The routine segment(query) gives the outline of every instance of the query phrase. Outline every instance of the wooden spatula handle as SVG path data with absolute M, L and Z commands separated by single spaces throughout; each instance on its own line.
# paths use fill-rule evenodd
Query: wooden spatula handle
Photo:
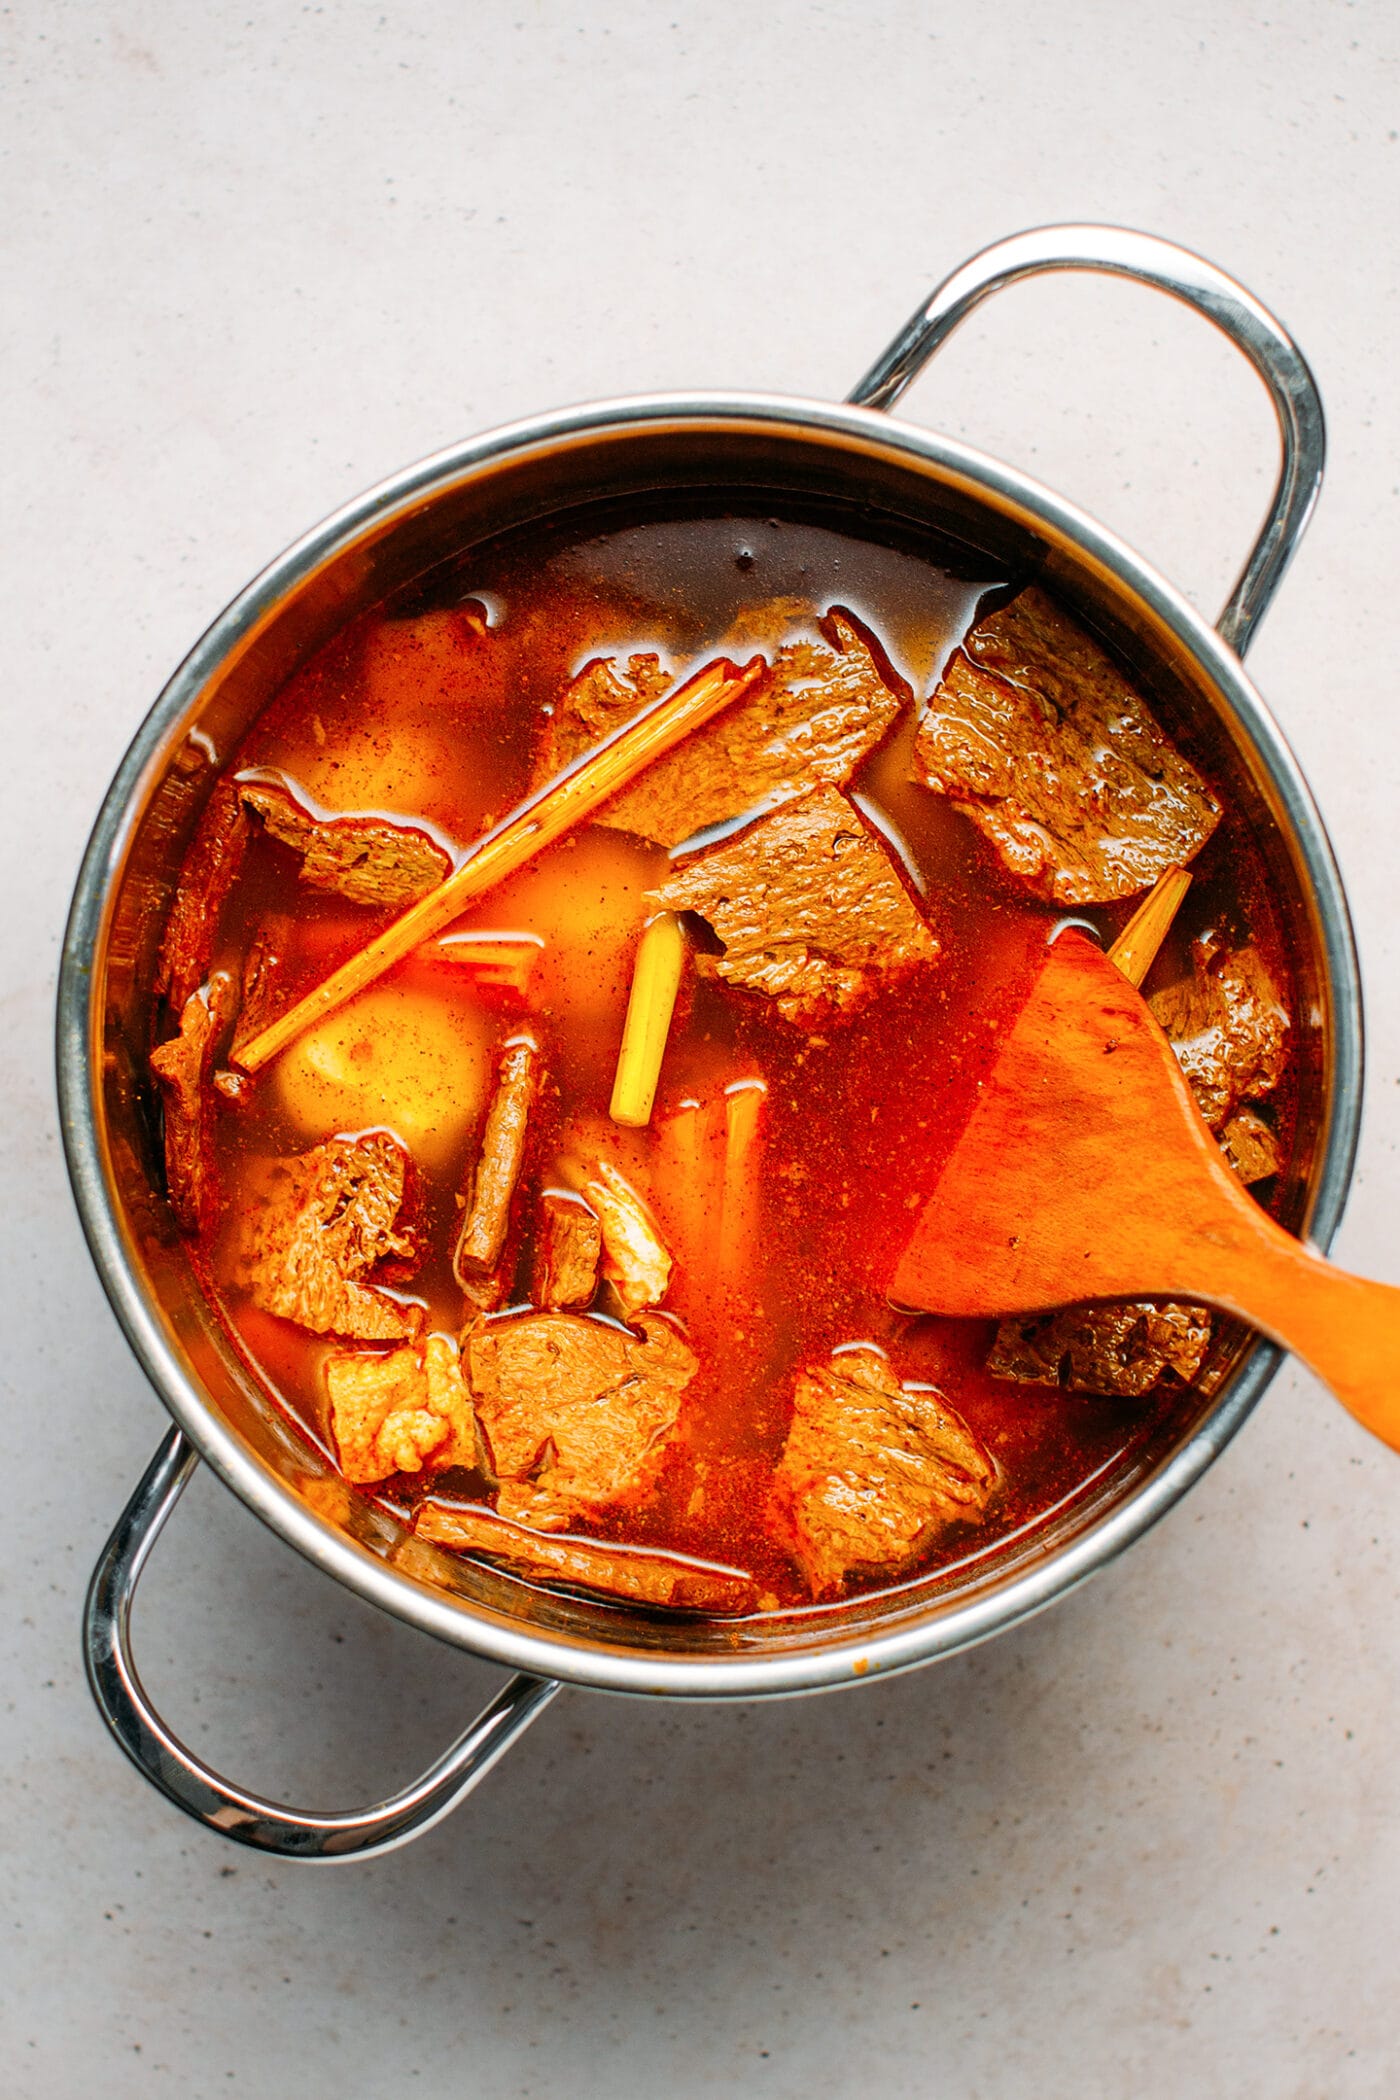
M 1200 1293 L 1236 1312 L 1303 1359 L 1363 1425 L 1392 1448 L 1400 1451 L 1400 1288 L 1355 1277 L 1315 1255 L 1260 1213 L 1259 1226 L 1246 1244 L 1236 1242 L 1223 1250 L 1217 1275 L 1200 1274 Z

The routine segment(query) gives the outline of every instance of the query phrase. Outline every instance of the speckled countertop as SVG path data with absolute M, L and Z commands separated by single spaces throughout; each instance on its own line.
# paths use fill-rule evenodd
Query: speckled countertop
M 2 2087 L 19 2100 L 431 2090 L 480 2096 L 957 2096 L 957 2100 L 1357 2100 L 1400 2088 L 1394 1948 L 1400 1915 L 1400 1466 L 1291 1369 L 1205 1483 L 1123 1562 L 1039 1621 L 935 1670 L 831 1698 L 759 1708 L 675 1709 L 568 1693 L 450 1823 L 383 1864 L 326 1873 L 275 1867 L 202 1835 L 139 1781 L 98 1727 L 78 1667 L 78 1605 L 91 1561 L 164 1423 L 103 1302 L 66 1194 L 50 1080 L 50 999 L 63 909 L 88 824 L 125 743 L 172 665 L 243 580 L 306 525 L 380 475 L 456 436 L 565 399 L 690 383 L 843 394 L 935 277 L 990 238 L 1044 219 L 1105 218 L 1164 232 L 1229 267 L 1287 319 L 1318 370 L 1333 447 L 1322 509 L 1250 660 L 1319 796 L 1349 884 L 1368 990 L 1370 1061 L 1361 1166 L 1337 1252 L 1356 1268 L 1400 1278 L 1400 828 L 1397 334 L 1400 330 L 1400 24 L 1378 0 L 1128 9 L 1111 0 L 795 5 L 270 5 L 52 4 L 3 14 L 6 556 L 3 1091 L 6 1444 Z M 1274 471 L 1270 416 L 1253 381 L 1194 319 L 1130 287 L 1063 279 L 1011 294 L 955 342 L 908 407 L 1078 497 L 1210 607 L 1233 575 Z M 305 1802 L 366 1797 L 406 1778 L 480 1702 L 492 1674 L 358 1606 L 201 1478 L 160 1550 L 137 1614 L 142 1663 L 176 1727 L 243 1781 Z

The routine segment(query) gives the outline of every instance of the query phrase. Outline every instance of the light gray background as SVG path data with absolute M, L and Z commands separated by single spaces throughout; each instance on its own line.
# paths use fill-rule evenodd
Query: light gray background
M 1400 1112 L 1397 341 L 1400 18 L 1391 4 L 1001 0 L 1001 5 L 592 4 L 22 4 L 3 13 L 5 398 L 3 1079 L 6 1463 L 4 2000 L 0 2087 L 20 2097 L 437 2092 L 468 2095 L 1105 2096 L 1336 2100 L 1396 2092 L 1400 1465 L 1291 1370 L 1207 1482 L 1123 1563 L 1039 1622 L 931 1673 L 770 1709 L 675 1710 L 568 1694 L 450 1824 L 384 1864 L 322 1873 L 272 1867 L 187 1825 L 133 1774 L 97 1726 L 77 1664 L 79 1598 L 95 1552 L 164 1425 L 92 1276 L 64 1184 L 48 1068 L 52 980 L 66 895 L 97 800 L 151 697 L 205 623 L 264 560 L 345 496 L 438 444 L 520 413 L 605 392 L 697 383 L 841 394 L 936 277 L 988 239 L 1048 218 L 1109 218 L 1171 235 L 1232 269 L 1288 321 L 1318 369 L 1333 449 L 1321 513 L 1251 659 L 1320 797 L 1349 882 L 1368 987 L 1371 1055 L 1362 1161 L 1339 1255 L 1396 1279 Z M 1222 599 L 1270 485 L 1275 447 L 1263 395 L 1201 323 L 1132 288 L 1065 279 L 1010 295 L 950 349 L 908 410 L 1025 465 L 1114 524 L 1207 607 Z M 187 1737 L 242 1780 L 313 1804 L 365 1796 L 407 1777 L 480 1701 L 491 1674 L 355 1605 L 200 1480 L 150 1575 L 137 1626 L 150 1684 Z

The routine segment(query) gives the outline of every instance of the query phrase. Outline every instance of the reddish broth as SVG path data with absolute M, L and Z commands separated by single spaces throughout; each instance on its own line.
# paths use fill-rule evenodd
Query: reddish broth
M 920 1570 L 981 1555 L 1072 1497 L 1196 1397 L 1170 1382 L 1136 1403 L 1009 1384 L 987 1374 L 988 1326 L 899 1315 L 880 1290 L 990 1050 L 989 1024 L 1023 993 L 1059 912 L 1028 897 L 961 814 L 911 778 L 912 705 L 848 790 L 908 858 L 942 955 L 843 1024 L 814 1039 L 776 1017 L 769 1001 L 687 973 L 649 1132 L 620 1133 L 606 1119 L 644 890 L 666 876 L 665 852 L 596 826 L 562 841 L 467 914 L 461 929 L 550 932 L 560 888 L 606 891 L 617 917 L 557 963 L 545 960 L 528 1000 L 422 952 L 391 972 L 384 989 L 408 1001 L 428 991 L 480 1012 L 482 1055 L 524 1014 L 535 1016 L 553 1086 L 545 1108 L 555 1131 L 605 1125 L 642 1178 L 658 1128 L 681 1102 L 755 1075 L 768 1086 L 753 1222 L 753 1266 L 740 1276 L 700 1275 L 682 1250 L 666 1306 L 685 1329 L 702 1367 L 684 1395 L 679 1436 L 646 1503 L 578 1528 L 750 1568 L 770 1606 L 808 1607 L 807 1587 L 763 1524 L 764 1499 L 785 1434 L 793 1370 L 842 1344 L 868 1340 L 887 1348 L 900 1378 L 937 1384 L 995 1457 L 1002 1480 L 982 1523 L 943 1531 Z M 328 813 L 372 810 L 440 834 L 459 849 L 525 794 L 541 723 L 570 677 L 593 656 L 656 648 L 681 670 L 717 648 L 740 659 L 838 603 L 872 629 L 916 699 L 928 691 L 988 592 L 1007 580 L 857 522 L 715 513 L 531 529 L 466 556 L 404 600 L 361 618 L 330 642 L 265 711 L 229 758 L 229 769 L 275 767 Z M 320 1366 L 334 1344 L 257 1310 L 230 1285 L 229 1252 L 259 1159 L 301 1151 L 325 1135 L 289 1121 L 270 1068 L 237 1105 L 219 1098 L 214 1129 L 221 1223 L 195 1250 L 207 1293 L 277 1403 L 332 1454 Z M 271 912 L 289 920 L 286 992 L 307 990 L 394 916 L 306 890 L 286 850 L 258 837 L 223 914 L 214 963 L 235 968 Z M 1256 850 L 1228 808 L 1152 982 L 1183 971 L 1189 937 L 1209 926 L 1256 940 L 1291 989 Z M 463 1308 L 449 1265 L 479 1120 L 446 1155 L 430 1159 L 402 1132 L 417 1165 L 412 1209 L 426 1259 L 401 1290 L 427 1303 L 430 1327 L 456 1332 Z M 405 1515 L 422 1496 L 482 1500 L 483 1480 L 460 1472 L 398 1477 L 365 1492 Z M 1113 937 L 1136 900 L 1075 914 Z M 664 1232 L 681 1237 L 665 1187 L 653 1199 Z M 1278 1123 L 1286 1147 L 1292 1106 L 1285 1088 Z

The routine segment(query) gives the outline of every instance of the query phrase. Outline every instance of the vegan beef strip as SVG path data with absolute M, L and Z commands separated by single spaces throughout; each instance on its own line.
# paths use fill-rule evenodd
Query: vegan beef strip
M 1278 1143 L 1273 1129 L 1243 1097 L 1263 1098 L 1276 1088 L 1284 1068 L 1289 1020 L 1281 996 L 1258 950 L 1250 945 L 1234 951 L 1208 938 L 1192 945 L 1192 976 L 1153 994 L 1149 1004 L 1172 1044 L 1188 1082 L 1230 1165 L 1247 1185 L 1279 1171 Z M 1188 1383 L 1200 1373 L 1210 1341 L 1213 1315 L 1206 1308 L 1170 1302 L 1134 1301 L 1002 1321 L 986 1365 L 994 1376 L 1109 1396 L 1142 1397 L 1169 1371 Z
M 184 1232 L 194 1234 L 201 1228 L 212 1191 L 212 1167 L 208 1120 L 212 1105 L 209 1083 L 212 1064 L 235 1004 L 234 984 L 227 972 L 216 972 L 207 985 L 189 994 L 181 1007 L 178 1033 L 154 1048 L 149 1063 L 158 1081 L 162 1097 L 164 1157 L 168 1196 L 177 1221 Z
M 355 903 L 388 908 L 405 908 L 432 890 L 451 872 L 452 859 L 445 849 L 421 830 L 382 819 L 359 816 L 317 818 L 284 785 L 258 780 L 239 780 L 236 785 L 244 806 L 261 820 L 268 835 L 295 852 L 301 859 L 300 879 L 311 887 L 336 893 Z
M 414 1337 L 422 1325 L 422 1307 L 402 1302 L 363 1280 L 381 1263 L 413 1264 L 418 1253 L 411 1235 L 395 1228 L 405 1198 L 409 1160 L 402 1146 L 385 1131 L 354 1137 L 336 1137 L 300 1156 L 273 1162 L 261 1202 L 246 1222 L 238 1278 L 256 1306 L 317 1333 L 362 1340 L 397 1341 Z
M 420 1508 L 415 1527 L 416 1537 L 453 1549 L 485 1557 L 524 1577 L 655 1608 L 729 1617 L 754 1609 L 756 1585 L 748 1573 L 714 1564 L 695 1563 L 661 1551 L 546 1535 L 485 1510 L 447 1507 L 429 1501 Z
M 274 913 L 255 930 L 244 958 L 237 1022 L 229 1054 L 236 1063 L 241 1046 L 255 1037 L 276 1017 L 284 1004 L 283 981 L 286 951 L 292 932 L 292 921 L 287 914 Z
M 583 1201 L 562 1191 L 547 1190 L 541 1194 L 536 1209 L 531 1288 L 531 1301 L 540 1310 L 561 1310 L 586 1307 L 592 1302 L 598 1287 L 601 1252 L 601 1228 L 599 1220 Z
M 747 695 L 646 769 L 639 779 L 605 805 L 594 820 L 673 848 L 705 828 L 794 798 L 822 782 L 844 784 L 885 735 L 906 702 L 885 677 L 868 635 L 850 615 L 835 608 L 823 618 L 817 635 L 796 638 L 776 651 L 771 670 Z M 587 666 L 564 694 L 549 723 L 536 780 L 546 779 L 636 713 L 674 682 L 654 656 L 633 656 L 624 672 L 607 660 Z
M 824 785 L 761 819 L 740 834 L 694 857 L 654 893 L 657 903 L 679 912 L 692 911 L 704 918 L 725 946 L 722 955 L 697 957 L 697 966 L 737 987 L 771 996 L 784 1018 L 810 1029 L 852 1013 L 880 986 L 937 957 L 939 945 L 922 916 L 888 847 L 839 789 Z
M 496 1086 L 487 1113 L 480 1151 L 474 1171 L 471 1193 L 454 1254 L 454 1274 L 471 1304 L 484 1311 L 499 1303 L 505 1289 L 501 1270 L 516 1186 L 524 1160 L 530 1114 L 538 1093 L 540 1078 L 540 1054 L 537 1044 L 526 1035 L 510 1038 L 501 1050 Z
M 852 1576 L 895 1576 L 917 1561 L 938 1533 L 954 1521 L 979 1519 L 995 1486 L 995 1465 L 979 1440 L 937 1391 L 902 1386 L 885 1356 L 871 1347 L 838 1351 L 827 1362 L 802 1369 L 796 1379 L 792 1420 L 769 1498 L 768 1528 L 798 1562 L 815 1597 L 838 1595 Z
M 221 779 L 210 794 L 183 861 L 158 953 L 153 990 L 177 1014 L 208 976 L 220 913 L 243 862 L 250 834 L 250 820 L 235 783 Z
M 1277 1088 L 1284 1066 L 1290 1017 L 1260 951 L 1251 943 L 1235 950 L 1207 939 L 1192 945 L 1192 975 L 1151 995 L 1148 1005 L 1170 1040 L 1210 1128 L 1219 1133 L 1242 1103 L 1261 1100 Z
M 534 768 L 532 786 L 538 788 L 645 709 L 678 682 L 656 653 L 636 652 L 624 661 L 607 657 L 590 660 L 571 681 L 547 717 Z M 593 817 L 595 822 L 608 823 L 619 802 L 625 800 L 626 791 Z
M 1188 863 L 1214 831 L 1221 809 L 1204 781 L 1167 738 L 1146 703 L 1097 643 L 1034 586 L 971 628 L 920 716 L 915 743 L 916 774 L 930 787 L 949 796 L 986 835 L 1006 868 L 1046 902 L 1082 906 L 1127 897 L 1150 886 L 1166 867 Z
M 1217 1134 L 1221 1147 L 1229 1164 L 1246 1186 L 1271 1177 L 1279 1171 L 1281 1162 L 1277 1135 L 1272 1126 L 1266 1122 L 1250 1107 L 1243 1106 L 1227 1120 Z
M 1044 1316 L 1002 1321 L 986 1366 L 993 1376 L 1107 1396 L 1141 1397 L 1154 1388 L 1168 1368 L 1187 1383 L 1197 1375 L 1204 1361 L 1211 1335 L 1211 1315 L 1206 1309 L 1171 1303 L 1128 1302 L 1116 1305 L 1074 1308 Z
M 463 1340 L 469 1383 L 494 1472 L 500 1482 L 499 1513 L 543 1530 L 564 1529 L 573 1516 L 603 1507 L 636 1503 L 650 1488 L 678 1419 L 682 1394 L 698 1370 L 698 1361 L 674 1327 L 658 1315 L 638 1314 L 634 1331 L 597 1318 L 554 1311 L 511 1316 L 478 1324 Z

